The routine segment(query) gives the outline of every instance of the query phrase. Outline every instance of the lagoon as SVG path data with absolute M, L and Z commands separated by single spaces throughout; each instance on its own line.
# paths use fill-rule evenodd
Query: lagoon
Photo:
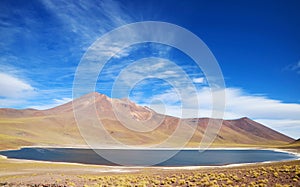
M 70 148 L 23 148 L 19 150 L 0 151 L 0 154 L 9 158 L 41 161 L 62 162 L 89 164 L 115 166 L 119 165 L 134 166 L 146 166 L 150 165 L 159 166 L 216 166 L 234 164 L 250 163 L 274 161 L 290 160 L 297 159 L 297 156 L 286 152 L 282 152 L 271 150 L 245 149 L 235 150 L 237 149 L 211 149 L 203 151 L 195 150 L 187 150 L 157 149 L 100 149 L 94 150 L 90 149 Z

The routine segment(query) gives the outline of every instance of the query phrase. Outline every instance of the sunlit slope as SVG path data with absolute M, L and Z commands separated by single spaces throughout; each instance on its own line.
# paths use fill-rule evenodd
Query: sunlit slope
M 299 150 L 300 148 L 300 139 L 298 139 L 284 146 L 284 148 L 297 149 Z
M 0 109 L 0 149 L 13 149 L 22 146 L 39 146 L 43 145 L 48 146 L 87 146 L 80 133 L 76 122 L 80 122 L 80 129 L 88 140 L 88 142 L 100 147 L 115 146 L 117 141 L 121 144 L 139 146 L 149 146 L 158 145 L 164 142 L 169 142 L 162 146 L 174 147 L 183 146 L 182 142 L 187 142 L 186 146 L 193 147 L 198 147 L 207 126 L 209 118 L 189 119 L 183 119 L 159 114 L 152 110 L 146 107 L 139 106 L 127 99 L 112 99 L 102 94 L 96 93 L 91 93 L 74 100 L 72 106 L 72 102 L 47 110 L 39 110 L 27 109 L 23 110 L 7 109 Z M 213 147 L 258 146 L 265 146 L 269 147 L 285 145 L 295 140 L 271 129 L 248 118 L 243 118 L 234 120 L 224 120 L 219 132 L 216 135 Z M 73 105 L 79 118 L 75 121 L 73 110 Z M 216 119 L 211 119 L 212 126 L 219 121 Z

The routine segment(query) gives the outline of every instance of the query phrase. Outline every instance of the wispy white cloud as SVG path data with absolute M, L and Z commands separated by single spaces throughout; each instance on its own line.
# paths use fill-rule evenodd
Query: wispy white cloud
M 63 1 L 59 2 L 49 1 L 42 1 L 45 7 L 59 20 L 63 23 L 65 23 L 66 28 L 77 35 L 80 40 L 81 46 L 83 50 L 86 50 L 89 45 L 96 39 L 103 34 L 113 29 L 122 25 L 130 23 L 135 20 L 126 13 L 126 7 L 123 6 L 121 2 L 119 2 L 112 0 L 109 1 L 105 0 L 103 1 L 96 1 L 92 3 L 89 1 L 77 1 L 72 3 Z
M 169 104 L 173 105 L 171 104 L 176 104 L 176 106 L 179 101 L 180 103 L 180 98 L 178 94 L 172 89 L 168 90 L 167 90 L 163 93 L 158 95 L 152 96 L 151 100 L 156 100 L 161 102 L 162 103 Z
M 13 70 L 10 75 L 9 73 L 0 72 L 0 89 L 1 87 L 0 96 L 0 108 L 15 106 L 25 104 L 27 103 L 27 100 L 37 95 L 37 90 L 29 83 L 25 80 L 19 77 L 12 73 L 18 72 L 16 71 L 18 70 Z
M 199 78 L 194 78 L 193 81 L 195 83 L 201 83 L 199 84 L 204 83 L 205 80 L 204 77 L 197 77 Z
M 269 97 L 258 95 L 252 95 L 245 93 L 239 89 L 230 89 L 230 88 L 226 90 L 227 96 L 227 107 L 231 112 L 238 111 L 241 115 L 248 116 L 255 118 L 259 118 L 280 119 L 300 119 L 299 112 L 300 114 L 300 104 L 294 103 L 283 103 L 282 101 L 268 98 Z
M 175 87 L 179 87 L 179 84 L 186 84 L 184 87 L 186 87 L 189 85 L 184 82 L 180 82 L 184 77 L 188 79 L 188 76 L 184 70 L 179 66 L 173 62 L 167 59 L 157 58 L 144 58 L 146 59 L 141 59 L 132 63 L 128 66 L 122 70 L 121 74 L 119 76 L 119 80 L 124 82 L 124 84 L 131 85 L 134 79 L 135 80 L 141 80 L 148 77 L 157 78 L 167 81 Z M 182 78 L 182 79 L 178 79 L 179 77 L 183 77 Z
M 48 109 L 64 104 L 69 102 L 72 101 L 72 98 L 63 98 L 61 99 L 54 99 L 50 101 L 50 103 L 39 105 L 32 105 L 27 108 L 32 108 L 41 110 Z
M 0 108 L 9 108 L 18 106 L 26 104 L 28 104 L 27 100 L 23 98 L 10 98 L 2 97 L 4 98 L 0 98 Z
M 156 58 L 145 58 L 139 60 L 132 63 L 122 70 L 116 78 L 114 82 L 114 88 L 122 88 L 127 87 L 122 92 L 118 92 L 119 97 L 127 97 L 130 90 L 134 88 L 136 84 L 144 80 L 149 79 L 156 79 L 163 80 L 165 85 L 166 84 L 174 88 L 177 93 L 183 94 L 188 92 L 192 93 L 194 87 L 195 92 L 195 88 L 186 72 L 182 70 L 182 68 L 171 61 L 166 59 Z M 157 86 L 158 87 L 163 85 L 152 85 L 153 87 Z M 153 84 L 154 82 L 149 81 L 148 84 Z
M 34 93 L 35 95 L 35 89 L 28 83 L 21 79 L 11 75 L 3 73 L 0 73 L 0 84 L 1 90 L 0 95 L 1 97 L 10 98 L 25 98 L 33 95 Z
M 285 67 L 284 70 L 294 71 L 298 74 L 300 74 L 300 61 L 298 61 L 298 63 L 291 64 Z
M 300 120 L 298 119 L 256 119 L 256 121 L 261 123 L 273 129 L 275 129 L 282 133 L 283 133 L 292 137 L 296 139 L 299 139 L 300 135 L 299 132 L 300 124 Z
M 56 84 L 57 87 L 53 88 L 49 88 L 45 87 L 41 88 L 37 88 L 37 85 L 42 86 L 34 80 L 33 80 L 26 76 L 28 72 L 27 68 L 26 70 L 22 69 L 9 65 L 9 66 L 1 64 L 0 67 L 0 86 L 1 90 L 0 95 L 0 108 L 32 108 L 33 105 L 39 108 L 45 108 L 54 106 L 64 102 L 60 102 L 52 98 L 66 98 L 70 96 L 72 84 L 68 85 L 71 88 L 62 87 Z M 49 100 L 51 101 L 48 107 Z M 58 77 L 60 79 L 64 78 Z M 38 107 L 41 105 L 43 107 Z M 66 83 L 63 85 L 66 86 Z

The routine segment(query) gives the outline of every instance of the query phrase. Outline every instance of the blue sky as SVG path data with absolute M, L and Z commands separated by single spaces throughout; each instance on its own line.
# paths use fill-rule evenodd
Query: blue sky
M 21 108 L 33 108 L 44 109 L 56 106 L 72 99 L 72 86 L 76 68 L 87 49 L 95 40 L 113 29 L 126 24 L 141 21 L 160 21 L 172 23 L 188 29 L 204 41 L 216 58 L 222 70 L 226 86 L 226 99 L 227 107 L 224 118 L 235 118 L 247 116 L 281 132 L 296 138 L 300 138 L 300 11 L 300 4 L 298 0 L 282 1 L 209 1 L 199 0 L 181 1 L 177 0 L 149 1 L 57 1 L 35 0 L 30 1 L 14 0 L 0 0 L 0 7 L 0 107 Z M 112 86 L 120 71 L 132 62 L 150 56 L 169 60 L 181 67 L 194 83 L 197 88 L 197 98 L 201 99 L 200 117 L 209 116 L 210 104 L 210 92 L 205 77 L 190 58 L 181 52 L 169 46 L 159 44 L 145 43 L 124 50 L 118 55 L 107 63 L 97 83 L 96 90 L 110 96 Z M 161 112 L 165 112 L 171 115 L 179 116 L 180 100 L 170 85 L 163 80 L 157 79 L 146 79 L 141 82 L 130 92 L 129 97 L 137 103 L 150 106 Z M 161 61 L 159 71 L 163 76 L 176 78 L 176 74 L 172 74 L 171 68 L 166 61 Z M 141 71 L 132 67 L 131 72 L 130 76 L 141 76 Z M 190 116 L 182 117 L 193 117 L 198 109 L 191 108 Z M 147 67 L 152 68 L 153 64 L 148 60 Z M 165 104 L 163 108 L 160 102 Z

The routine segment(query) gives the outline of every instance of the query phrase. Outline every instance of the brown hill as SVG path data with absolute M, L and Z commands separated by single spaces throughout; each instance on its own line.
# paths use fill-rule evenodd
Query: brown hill
M 208 121 L 211 120 L 213 126 L 220 120 L 207 118 L 181 119 L 175 117 L 162 115 L 146 107 L 139 106 L 127 99 L 112 99 L 102 94 L 94 92 L 83 96 L 63 105 L 50 109 L 46 110 L 24 109 L 26 110 L 4 109 L 0 109 L 0 123 L 1 127 L 0 138 L 0 149 L 5 149 L 31 145 L 64 146 L 82 146 L 86 144 L 79 131 L 76 122 L 80 123 L 79 129 L 85 136 L 89 143 L 100 147 L 107 146 L 116 146 L 115 140 L 123 144 L 145 146 L 156 145 L 162 142 L 167 142 L 162 146 L 173 147 L 183 146 L 182 142 L 188 141 L 186 146 L 193 147 L 198 147 L 201 140 L 207 127 Z M 293 139 L 271 129 L 248 118 L 243 118 L 234 120 L 223 120 L 221 128 L 214 141 L 213 146 L 217 147 L 232 146 L 280 146 L 294 141 Z M 73 110 L 73 106 L 75 110 L 75 115 L 80 117 L 75 120 Z M 194 134 L 191 138 L 190 133 Z
M 296 148 L 298 148 L 299 150 L 300 146 L 300 139 L 298 139 L 290 143 L 287 147 Z

